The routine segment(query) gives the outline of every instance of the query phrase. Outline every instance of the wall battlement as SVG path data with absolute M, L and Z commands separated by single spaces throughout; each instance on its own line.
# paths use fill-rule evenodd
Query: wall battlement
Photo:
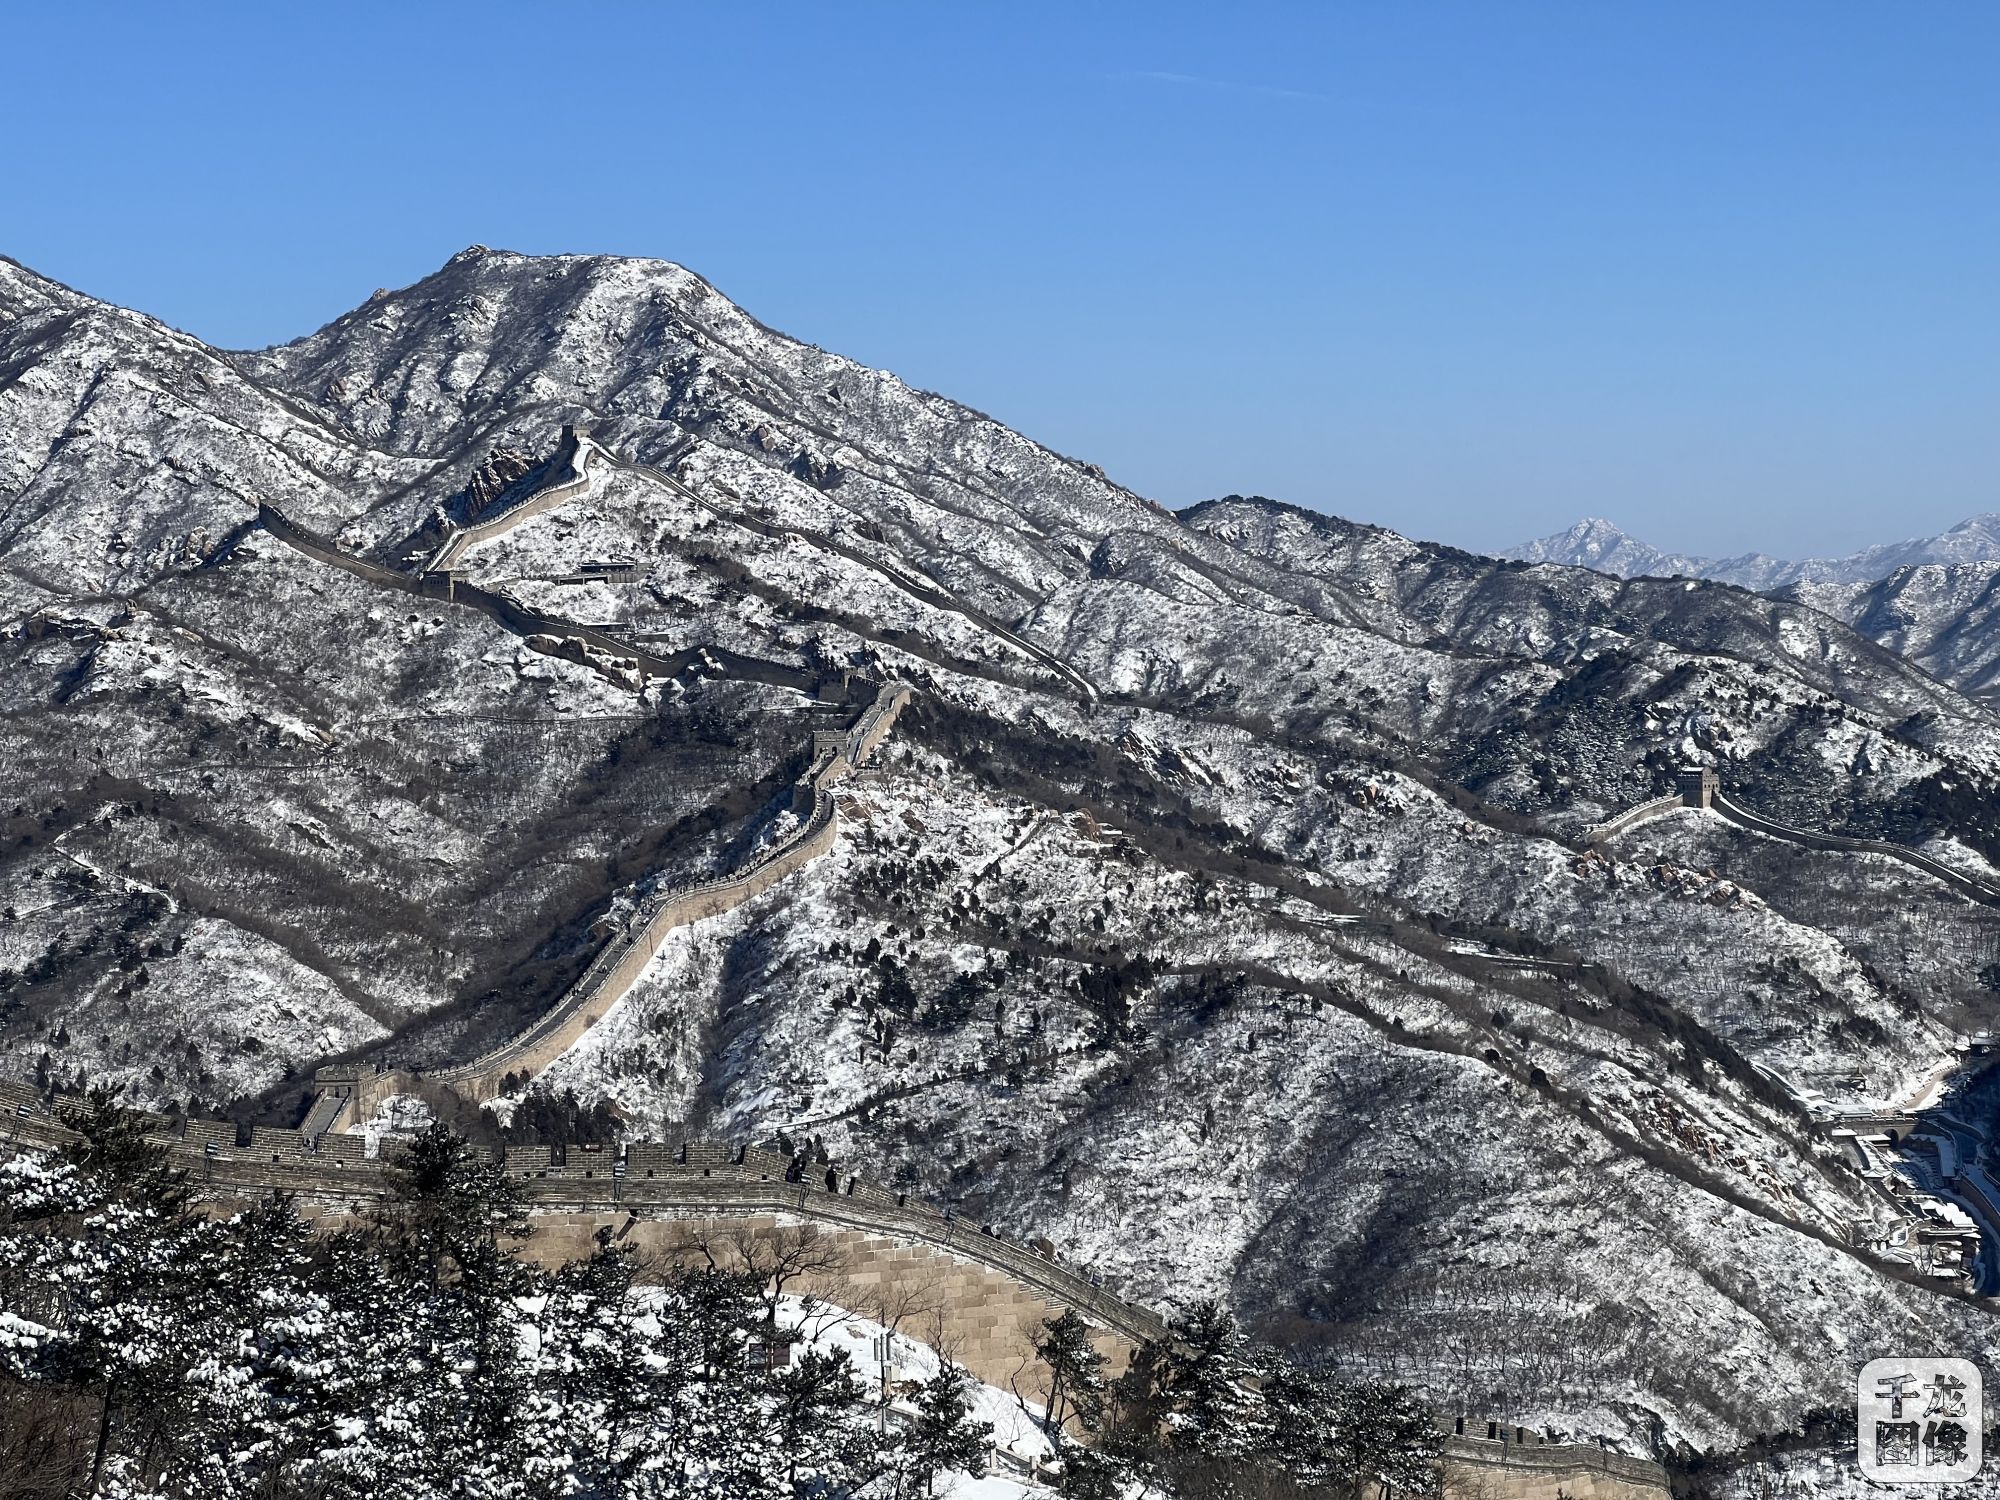
M 813 1289 L 821 1296 L 862 1300 L 886 1287 L 920 1287 L 940 1298 L 944 1333 L 973 1374 L 1004 1389 L 1024 1375 L 1029 1337 L 1040 1320 L 1071 1307 L 1087 1321 L 1116 1373 L 1143 1342 L 1173 1336 L 1165 1318 L 1118 1297 L 1035 1241 L 1023 1242 L 912 1195 L 881 1188 L 834 1164 L 765 1147 L 688 1140 L 588 1147 L 517 1146 L 494 1153 L 521 1188 L 537 1235 L 528 1242 L 530 1257 L 552 1262 L 588 1255 L 598 1229 L 609 1227 L 642 1255 L 667 1256 L 713 1233 L 764 1239 L 801 1224 L 818 1225 L 842 1255 L 839 1280 Z M 392 1157 L 365 1157 L 361 1138 L 258 1128 L 241 1144 L 234 1124 L 149 1115 L 155 1134 L 189 1176 L 197 1198 L 225 1211 L 281 1191 L 292 1195 L 308 1218 L 331 1225 L 346 1223 L 389 1194 Z M 1445 1493 L 1475 1493 L 1504 1500 L 1666 1500 L 1667 1486 L 1659 1465 L 1585 1444 L 1549 1441 L 1525 1428 L 1459 1422 L 1444 1440 Z M 25 1085 L 0 1082 L 0 1151 L 55 1148 L 76 1136 L 58 1118 L 56 1101 Z
M 1663 1500 L 1669 1495 L 1669 1481 L 1663 1465 L 1587 1443 L 1552 1441 L 1535 1431 L 1498 1422 L 1470 1422 L 1459 1418 L 1444 1438 L 1443 1453 L 1447 1478 L 1445 1494 L 1451 1496 L 1454 1471 L 1461 1480 L 1461 1492 L 1502 1500 Z
M 1134 1341 L 1165 1335 L 1165 1320 L 1121 1299 L 1051 1253 L 1010 1237 L 995 1226 L 961 1219 L 949 1208 L 868 1182 L 846 1166 L 768 1147 L 702 1140 L 560 1147 L 543 1144 L 496 1148 L 492 1157 L 518 1182 L 533 1216 L 590 1214 L 615 1224 L 630 1218 L 788 1214 L 862 1230 L 911 1235 L 1010 1274 L 1045 1295 Z M 282 1190 L 327 1212 L 387 1198 L 397 1147 L 392 1140 L 371 1157 L 362 1137 L 331 1135 L 315 1140 L 298 1131 L 255 1127 L 244 1142 L 234 1122 L 199 1120 L 134 1110 L 189 1178 L 199 1199 L 244 1199 Z M 60 1118 L 61 1102 L 23 1084 L 0 1083 L 0 1149 L 56 1148 L 79 1137 Z

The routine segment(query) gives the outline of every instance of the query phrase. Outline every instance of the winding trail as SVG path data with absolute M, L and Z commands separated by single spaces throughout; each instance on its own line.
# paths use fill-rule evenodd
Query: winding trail
M 1712 809 L 1731 822 L 1749 830 L 1806 847 L 1827 851 L 1864 853 L 1888 856 L 1942 881 L 1970 899 L 2000 908 L 2000 888 L 1909 847 L 1884 841 L 1853 838 L 1790 827 L 1740 807 L 1717 792 L 1713 800 Z

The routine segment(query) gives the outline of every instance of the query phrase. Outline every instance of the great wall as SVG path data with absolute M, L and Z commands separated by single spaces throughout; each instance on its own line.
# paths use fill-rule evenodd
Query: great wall
M 1874 854 L 1895 859 L 1938 879 L 1970 899 L 2000 907 L 2000 887 L 1906 846 L 1884 841 L 1854 838 L 1791 827 L 1743 808 L 1722 794 L 1718 773 L 1704 767 L 1690 767 L 1678 772 L 1676 793 L 1640 804 L 1591 829 L 1586 838 L 1591 845 L 1603 844 L 1639 826 L 1685 809 L 1708 810 L 1747 830 L 1820 851 Z
M 319 1134 L 365 1121 L 386 1097 L 444 1088 L 475 1104 L 491 1102 L 512 1081 L 534 1076 L 566 1051 L 636 983 L 667 934 L 682 925 L 726 914 L 831 848 L 838 818 L 830 787 L 869 759 L 911 697 L 907 684 L 884 684 L 841 743 L 816 733 L 813 765 L 795 788 L 793 812 L 800 822 L 790 834 L 729 875 L 696 884 L 638 893 L 637 912 L 602 947 L 561 1000 L 528 1029 L 468 1063 L 424 1073 L 341 1064 L 321 1070 L 308 1122 Z M 705 645 L 665 657 L 586 625 L 542 613 L 460 579 L 455 571 L 469 550 L 590 492 L 598 464 L 638 475 L 717 515 L 765 536 L 807 533 L 725 511 L 695 493 L 666 469 L 620 460 L 574 425 L 564 425 L 555 454 L 497 495 L 484 514 L 461 525 L 438 513 L 445 537 L 410 574 L 350 553 L 267 504 L 259 507 L 265 531 L 305 555 L 376 585 L 476 608 L 532 644 L 617 678 L 676 677 L 703 659 L 736 676 L 824 696 L 824 683 L 803 670 Z M 972 620 L 1094 697 L 1091 686 L 1058 658 L 932 586 L 909 579 L 836 538 L 814 532 L 810 539 L 880 571 L 908 593 Z
M 725 914 L 761 894 L 831 848 L 838 832 L 833 785 L 871 758 L 912 696 L 907 684 L 886 682 L 844 735 L 815 731 L 811 765 L 794 787 L 792 812 L 797 826 L 728 875 L 663 889 L 634 889 L 635 913 L 608 936 L 585 970 L 550 1010 L 524 1031 L 467 1063 L 427 1072 L 339 1064 L 321 1069 L 306 1124 L 317 1137 L 364 1124 L 384 1098 L 444 1088 L 477 1105 L 500 1097 L 509 1081 L 533 1077 L 566 1051 L 638 981 L 669 931 Z M 492 516 L 465 527 L 453 527 L 416 576 L 349 554 L 266 504 L 259 509 L 265 531 L 309 557 L 378 585 L 478 608 L 529 641 L 557 641 L 557 652 L 613 673 L 674 678 L 704 658 L 735 675 L 829 698 L 827 682 L 802 670 L 704 645 L 665 658 L 585 625 L 531 611 L 504 596 L 461 583 L 449 569 L 469 548 L 589 491 L 591 460 L 616 461 L 578 429 L 566 425 L 555 456 L 498 499 Z M 836 697 L 844 702 L 852 684 L 842 681 Z
M 589 469 L 593 457 L 611 461 L 611 456 L 576 426 L 565 425 L 556 452 L 546 465 L 528 474 L 497 496 L 485 515 L 460 526 L 440 516 L 448 534 L 423 567 L 425 574 L 450 574 L 470 548 L 513 529 L 524 522 L 590 492 L 593 481 Z
M 794 787 L 793 814 L 800 821 L 790 833 L 726 876 L 640 895 L 635 914 L 609 936 L 583 973 L 550 1010 L 523 1032 L 467 1063 L 421 1074 L 348 1065 L 323 1068 L 315 1075 L 320 1094 L 309 1117 L 323 1130 L 366 1122 L 382 1100 L 396 1093 L 421 1093 L 424 1083 L 446 1087 L 476 1105 L 500 1097 L 509 1079 L 523 1080 L 543 1070 L 569 1048 L 637 983 L 669 932 L 692 923 L 724 915 L 758 896 L 830 849 L 837 836 L 837 811 L 831 787 L 868 761 L 912 696 L 906 684 L 887 683 L 845 735 L 816 734 L 814 763 Z
M 1909 1110 L 1892 1107 L 1884 1109 L 1836 1109 L 1817 1118 L 1816 1126 L 1827 1135 L 1845 1141 L 1857 1169 L 1872 1182 L 1908 1234 L 1955 1240 L 1960 1231 L 1925 1224 L 1912 1214 L 1912 1195 L 1894 1189 L 1892 1179 L 1876 1165 L 1862 1141 L 1879 1137 L 1895 1147 L 1919 1140 L 1938 1153 L 1937 1172 L 1918 1185 L 1924 1194 L 1953 1203 L 1969 1214 L 1977 1247 L 1970 1264 L 1960 1263 L 1959 1274 L 1973 1290 L 1989 1295 L 2000 1290 L 2000 1189 L 1979 1162 L 1959 1153 L 1949 1131 L 1931 1127 Z M 1676 792 L 1635 806 L 1589 831 L 1590 845 L 1601 845 L 1637 827 L 1684 810 L 1709 811 L 1744 829 L 1814 850 L 1887 856 L 1933 877 L 1969 899 L 2000 908 L 2000 887 L 1903 845 L 1794 828 L 1743 808 L 1722 794 L 1719 775 L 1711 768 L 1688 766 L 1678 772 Z M 1885 1242 L 1882 1228 L 1870 1222 L 1856 1225 L 1856 1242 L 1879 1250 Z
M 925 578 L 917 578 L 834 534 L 811 528 L 799 520 L 773 520 L 750 510 L 725 486 L 715 486 L 738 507 L 722 506 L 689 486 L 674 471 L 675 456 L 693 445 L 691 439 L 653 465 L 621 458 L 574 424 L 565 424 L 553 457 L 506 488 L 479 515 L 459 523 L 440 511 L 435 522 L 445 533 L 415 576 L 368 563 L 373 580 L 391 580 L 446 599 L 466 591 L 483 608 L 504 597 L 468 584 L 457 575 L 469 551 L 588 493 L 594 488 L 596 467 L 641 477 L 721 521 L 776 543 L 795 538 L 859 564 L 901 592 L 935 609 L 961 618 L 1066 682 L 1088 704 L 1096 701 L 1096 686 L 1066 661 Z M 324 538 L 309 538 L 324 550 L 341 552 Z M 606 568 L 593 576 L 611 578 L 621 571 Z M 582 583 L 582 573 L 569 578 Z
M 867 1305 L 886 1290 L 928 1296 L 937 1334 L 981 1380 L 1034 1397 L 1040 1390 L 1027 1339 L 1040 1321 L 1067 1307 L 1084 1317 L 1116 1372 L 1144 1342 L 1171 1337 L 1169 1323 L 1063 1262 L 1046 1240 L 1023 1242 L 905 1193 L 883 1189 L 827 1162 L 760 1147 L 689 1141 L 601 1147 L 512 1147 L 495 1155 L 521 1189 L 534 1229 L 527 1253 L 551 1264 L 587 1254 L 600 1228 L 647 1257 L 671 1258 L 705 1236 L 745 1234 L 766 1242 L 811 1225 L 837 1253 L 839 1269 L 800 1286 L 840 1305 Z M 839 823 L 831 787 L 869 761 L 912 696 L 906 684 L 887 682 L 846 731 L 815 733 L 811 764 L 794 788 L 795 828 L 728 876 L 645 894 L 558 1003 L 520 1034 L 468 1063 L 422 1074 L 361 1063 L 319 1069 L 316 1096 L 296 1130 L 150 1115 L 153 1132 L 189 1175 L 198 1201 L 221 1213 L 276 1192 L 290 1196 L 308 1218 L 334 1225 L 353 1220 L 391 1193 L 392 1135 L 372 1155 L 362 1127 L 390 1095 L 447 1089 L 476 1105 L 498 1097 L 509 1080 L 533 1076 L 569 1048 L 639 979 L 669 931 L 737 909 L 833 846 Z M 265 532 L 303 554 L 381 587 L 478 609 L 535 646 L 635 680 L 674 677 L 701 663 L 741 677 L 820 696 L 823 684 L 804 670 L 706 645 L 666 656 L 465 582 L 455 572 L 468 550 L 589 491 L 595 461 L 641 475 L 753 532 L 778 538 L 799 528 L 720 510 L 663 469 L 621 461 L 571 427 L 554 457 L 470 524 L 453 527 L 413 574 L 358 557 L 265 504 L 259 511 Z M 1664 1500 L 1668 1487 L 1662 1466 L 1585 1442 L 1559 1441 L 1522 1426 L 1458 1418 L 1443 1436 L 1444 1494 L 1498 1500 Z M 1058 658 L 925 582 L 907 578 L 838 539 L 811 532 L 809 539 L 875 569 L 911 595 L 973 621 L 1094 700 L 1094 688 Z M 71 1137 L 50 1096 L 0 1082 L 0 1142 L 12 1149 L 52 1149 Z
M 530 1259 L 550 1265 L 587 1255 L 602 1228 L 652 1268 L 692 1253 L 698 1244 L 728 1254 L 742 1235 L 774 1247 L 812 1225 L 831 1262 L 795 1287 L 844 1308 L 901 1307 L 981 1380 L 1033 1400 L 1043 1392 L 1027 1341 L 1040 1322 L 1068 1308 L 1083 1316 L 1115 1375 L 1145 1342 L 1173 1337 L 1161 1316 L 1111 1293 L 1040 1240 L 1021 1241 L 910 1194 L 880 1188 L 828 1162 L 769 1149 L 687 1141 L 596 1147 L 512 1147 L 492 1153 L 521 1190 L 533 1232 L 523 1248 Z M 230 1212 L 276 1192 L 290 1196 L 304 1217 L 332 1228 L 355 1221 L 392 1193 L 393 1144 L 371 1157 L 361 1136 L 255 1127 L 244 1137 L 233 1123 L 144 1115 L 209 1212 Z M 1559 1441 L 1522 1426 L 1457 1418 L 1443 1435 L 1444 1494 L 1488 1500 L 1666 1500 L 1668 1480 L 1661 1465 L 1586 1442 Z M 0 1083 L 0 1149 L 55 1149 L 76 1136 L 59 1118 L 60 1101 L 22 1085 Z

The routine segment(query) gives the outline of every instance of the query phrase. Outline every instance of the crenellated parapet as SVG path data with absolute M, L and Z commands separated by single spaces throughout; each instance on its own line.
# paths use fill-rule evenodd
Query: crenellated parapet
M 1136 1341 L 1165 1335 L 1165 1320 L 1115 1296 L 1041 1242 L 1017 1240 L 992 1224 L 965 1220 L 947 1207 L 872 1182 L 843 1165 L 770 1147 L 693 1139 L 561 1146 L 540 1143 L 493 1148 L 492 1156 L 517 1184 L 533 1215 L 590 1216 L 603 1221 L 782 1215 L 918 1240 L 982 1263 Z M 336 1211 L 388 1197 L 391 1168 L 401 1144 L 391 1136 L 371 1156 L 364 1137 L 257 1126 L 244 1133 L 233 1123 L 135 1111 L 188 1177 L 198 1198 L 229 1200 L 283 1192 Z M 79 1137 L 61 1119 L 62 1100 L 24 1085 L 0 1082 L 0 1149 L 56 1148 Z
M 1458 1417 L 1447 1422 L 1443 1448 L 1447 1496 L 1454 1494 L 1453 1479 L 1461 1481 L 1457 1493 L 1476 1494 L 1489 1500 L 1666 1500 L 1671 1488 L 1663 1465 L 1612 1450 L 1600 1444 L 1553 1439 L 1536 1429 L 1496 1420 L 1474 1420 Z
M 1083 1316 L 1116 1373 L 1143 1343 L 1174 1337 L 1168 1320 L 1109 1291 L 1082 1269 L 1064 1262 L 1045 1239 L 1020 1239 L 910 1193 L 887 1188 L 813 1153 L 698 1139 L 589 1145 L 516 1145 L 491 1152 L 523 1195 L 535 1233 L 527 1243 L 529 1257 L 550 1263 L 587 1254 L 602 1228 L 649 1261 L 684 1256 L 698 1248 L 778 1239 L 810 1224 L 834 1252 L 838 1266 L 810 1289 L 838 1305 L 867 1305 L 870 1289 L 897 1284 L 934 1298 L 943 1334 L 976 1376 L 1003 1387 L 1027 1377 L 1026 1394 L 1035 1395 L 1028 1341 L 1040 1321 L 1067 1307 Z M 308 1218 L 332 1228 L 349 1222 L 389 1195 L 396 1144 L 368 1156 L 362 1137 L 254 1127 L 245 1138 L 233 1124 L 142 1113 L 189 1179 L 196 1198 L 222 1211 L 277 1191 L 292 1195 Z M 1443 1451 L 1446 1494 L 1474 1492 L 1507 1500 L 1662 1500 L 1668 1492 L 1661 1466 L 1586 1443 L 1557 1441 L 1526 1427 L 1461 1419 L 1448 1424 Z M 0 1151 L 57 1147 L 76 1136 L 58 1118 L 59 1100 L 24 1085 L 0 1083 Z M 364 1069 L 344 1066 L 350 1077 L 332 1082 L 364 1083 Z

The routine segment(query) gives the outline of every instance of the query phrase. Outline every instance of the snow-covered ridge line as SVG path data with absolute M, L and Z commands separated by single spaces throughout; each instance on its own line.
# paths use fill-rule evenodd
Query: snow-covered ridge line
M 695 644 L 667 657 L 591 626 L 534 610 L 504 595 L 470 584 L 444 572 L 404 573 L 346 552 L 330 539 L 304 527 L 267 502 L 259 505 L 259 522 L 270 535 L 303 554 L 381 587 L 479 610 L 507 630 L 532 642 L 536 636 L 578 642 L 584 664 L 605 672 L 624 671 L 640 679 L 677 677 L 698 663 L 711 662 L 735 678 L 810 692 L 817 680 L 802 668 L 750 656 L 713 643 Z M 592 651 L 607 659 L 601 664 L 589 659 Z

